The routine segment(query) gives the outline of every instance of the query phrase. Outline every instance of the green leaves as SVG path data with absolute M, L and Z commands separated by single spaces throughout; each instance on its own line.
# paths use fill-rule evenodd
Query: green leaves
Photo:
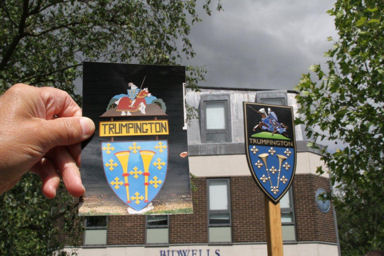
M 62 246 L 64 242 L 62 238 L 65 234 L 71 234 L 68 238 L 67 243 L 74 243 L 81 238 L 81 228 L 79 220 L 74 222 L 72 218 L 77 214 L 76 202 L 61 188 L 56 199 L 51 200 L 45 199 L 40 190 L 41 183 L 36 175 L 29 174 L 24 177 L 19 184 L 14 187 L 11 191 L 0 196 L 0 218 L 2 221 L 0 224 L 0 255 L 49 255 Z
M 362 255 L 370 250 L 384 248 L 384 241 L 384 200 L 383 196 L 384 192 L 384 157 L 384 85 L 383 59 L 384 53 L 384 37 L 382 33 L 384 26 L 382 19 L 384 12 L 380 1 L 373 1 L 341 0 L 336 2 L 333 9 L 327 12 L 335 18 L 335 26 L 339 33 L 339 38 L 332 49 L 327 52 L 328 59 L 326 70 L 315 64 L 310 67 L 311 74 L 304 74 L 297 87 L 300 93 L 297 97 L 297 101 L 301 106 L 299 110 L 306 128 L 306 135 L 314 141 L 325 139 L 337 142 L 343 146 L 337 152 L 331 152 L 324 149 L 322 157 L 330 171 L 332 184 L 337 188 L 337 195 L 333 199 L 338 215 L 339 232 L 343 255 Z
M 180 1 L 109 1 L 103 0 L 79 1 L 49 0 L 33 1 L 24 7 L 22 1 L 6 0 L 0 6 L 0 39 L 2 47 L 0 49 L 0 87 L 2 91 L 17 82 L 26 82 L 38 85 L 49 85 L 64 89 L 73 94 L 73 81 L 81 75 L 81 63 L 85 61 L 132 62 L 150 64 L 177 64 L 182 58 L 187 59 L 192 58 L 195 54 L 188 36 L 191 30 L 191 26 L 197 22 L 201 21 L 196 0 Z M 206 13 L 211 14 L 211 1 L 207 0 L 202 6 Z M 215 8 L 221 9 L 220 0 Z

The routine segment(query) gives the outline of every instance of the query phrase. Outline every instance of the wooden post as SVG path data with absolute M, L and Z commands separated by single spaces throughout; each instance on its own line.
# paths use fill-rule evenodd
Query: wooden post
M 283 256 L 282 230 L 281 225 L 281 218 L 280 203 L 275 204 L 265 196 L 265 208 L 266 222 L 267 240 L 268 252 L 268 256 Z

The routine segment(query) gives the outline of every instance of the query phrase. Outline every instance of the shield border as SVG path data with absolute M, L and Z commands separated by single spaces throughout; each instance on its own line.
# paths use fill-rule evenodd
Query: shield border
M 279 203 L 280 200 L 290 189 L 295 176 L 296 171 L 297 157 L 296 139 L 295 134 L 295 128 L 293 112 L 293 107 L 291 106 L 276 105 L 259 103 L 247 102 L 243 102 L 244 135 L 245 141 L 244 146 L 245 144 L 245 153 L 247 160 L 248 166 L 253 178 L 256 182 L 258 186 L 269 199 L 275 204 Z M 292 176 L 284 192 L 277 198 L 273 198 L 267 190 L 263 186 L 257 177 L 255 173 L 249 156 L 250 154 L 249 149 L 248 136 L 248 132 L 247 105 L 253 105 L 262 106 L 268 108 L 268 107 L 281 108 L 286 108 L 290 109 L 291 114 L 292 126 L 292 134 L 294 147 L 294 165 L 292 169 Z
M 127 203 L 122 199 L 117 194 L 111 187 L 109 184 L 106 174 L 105 169 L 103 158 L 103 153 L 101 149 L 101 159 L 103 166 L 103 171 L 104 177 L 108 187 L 110 188 L 115 195 L 125 206 L 129 207 L 134 210 L 137 211 L 133 208 Z M 168 174 L 169 154 L 169 149 L 168 147 L 167 154 L 167 162 L 168 162 L 166 171 L 164 179 L 160 189 L 159 190 L 152 200 L 148 201 L 147 205 L 141 209 L 139 211 L 140 211 L 146 208 L 159 194 L 167 179 Z M 135 142 L 140 142 L 157 141 L 155 140 L 123 140 L 119 141 L 100 141 L 100 145 L 102 145 L 102 143 L 111 143 L 126 142 L 130 143 Z M 168 139 L 160 139 L 167 141 L 167 144 L 169 148 L 169 144 Z

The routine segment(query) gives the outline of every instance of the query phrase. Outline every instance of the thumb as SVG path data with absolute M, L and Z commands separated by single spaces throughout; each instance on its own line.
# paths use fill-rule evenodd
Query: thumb
M 44 139 L 46 144 L 47 150 L 54 147 L 59 146 L 65 146 L 74 144 L 79 143 L 88 138 L 94 133 L 95 129 L 95 125 L 92 120 L 86 117 L 64 117 L 51 120 L 45 120 L 44 126 L 45 126 Z

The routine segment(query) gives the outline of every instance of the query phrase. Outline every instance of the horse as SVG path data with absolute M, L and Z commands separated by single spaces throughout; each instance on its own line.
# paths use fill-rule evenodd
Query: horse
M 145 97 L 149 96 L 151 95 L 146 87 L 144 89 L 140 91 L 134 100 L 132 100 L 127 96 L 122 97 L 115 102 L 117 106 L 116 111 L 121 112 L 121 115 L 131 115 L 132 112 L 136 112 L 139 111 L 143 114 L 145 114 L 146 108 L 147 103 L 146 105 Z

